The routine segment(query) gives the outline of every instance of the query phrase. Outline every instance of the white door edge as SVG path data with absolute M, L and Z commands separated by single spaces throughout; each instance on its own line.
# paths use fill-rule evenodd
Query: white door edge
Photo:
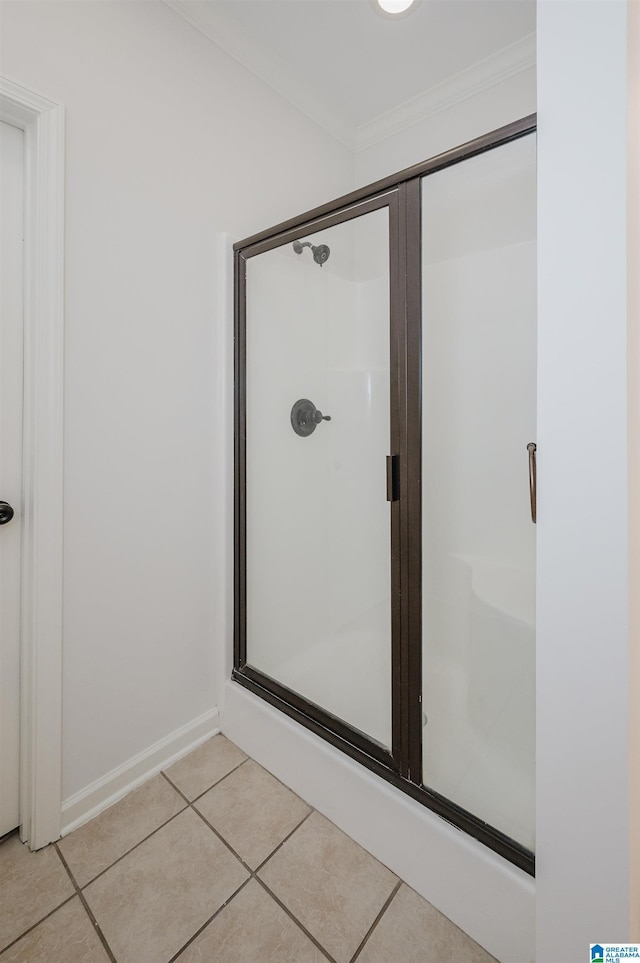
M 63 445 L 64 193 L 64 108 L 0 76 L 0 119 L 25 130 L 25 223 L 24 372 L 23 543 L 21 667 L 20 835 L 33 851 L 60 837 L 61 817 L 62 680 Z

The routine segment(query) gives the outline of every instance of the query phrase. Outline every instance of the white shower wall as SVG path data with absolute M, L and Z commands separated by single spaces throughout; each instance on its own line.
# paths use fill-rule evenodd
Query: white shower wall
M 391 714 L 390 572 L 390 521 L 385 489 L 385 456 L 389 451 L 389 329 L 388 216 L 385 208 L 309 237 L 314 244 L 328 243 L 331 258 L 320 268 L 307 248 L 300 256 L 288 244 L 247 260 L 247 662 L 385 745 L 390 746 Z M 292 404 L 306 397 L 331 418 L 307 437 L 296 436 L 289 421 Z

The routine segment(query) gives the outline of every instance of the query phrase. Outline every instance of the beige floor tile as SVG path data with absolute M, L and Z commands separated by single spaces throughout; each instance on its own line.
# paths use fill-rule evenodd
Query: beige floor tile
M 167 775 L 171 780 L 190 801 L 203 793 L 246 759 L 246 755 L 222 735 L 217 735 L 166 770 Z
M 84 890 L 84 895 L 119 963 L 166 963 L 233 893 L 249 875 L 227 848 L 191 809 L 187 809 L 108 870 Z
M 55 849 L 51 846 L 32 854 L 21 842 L 18 836 L 12 836 L 0 845 L 0 951 L 76 892 Z
M 320 814 L 314 812 L 273 856 L 259 874 L 269 887 L 324 948 L 340 963 L 348 962 L 398 881 L 392 873 Z
M 269 773 L 253 761 L 249 760 L 198 800 L 196 807 L 253 870 L 257 868 L 310 811 L 310 807 Z
M 27 934 L 2 955 L 2 963 L 109 963 L 109 958 L 79 898 L 75 897 L 56 911 Z
M 59 843 L 59 847 L 79 886 L 83 886 L 187 805 L 181 796 L 173 789 L 162 775 L 158 775 L 131 792 L 127 796 L 91 821 L 73 832 Z
M 327 959 L 257 882 L 252 880 L 221 912 L 179 958 L 179 963 L 266 963 L 325 963 Z
M 495 959 L 430 904 L 408 887 L 403 884 L 382 917 L 358 958 L 358 963 L 387 963 L 391 960 L 400 960 L 404 963 L 425 963 L 425 959 L 436 960 L 440 963 L 495 963 Z

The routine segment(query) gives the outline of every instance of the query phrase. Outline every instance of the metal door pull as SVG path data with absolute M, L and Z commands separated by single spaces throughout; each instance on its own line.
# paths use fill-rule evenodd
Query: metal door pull
M 532 442 L 527 445 L 527 450 L 529 454 L 529 485 L 530 495 L 531 521 L 535 524 L 537 520 L 537 475 L 536 454 L 537 448 L 536 444 Z
M 387 501 L 393 502 L 399 500 L 399 467 L 400 455 L 388 455 L 386 458 L 386 477 Z

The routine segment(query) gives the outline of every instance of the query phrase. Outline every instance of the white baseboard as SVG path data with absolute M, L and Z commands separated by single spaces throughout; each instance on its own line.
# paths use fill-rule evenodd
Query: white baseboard
M 502 963 L 530 963 L 534 960 L 535 884 L 532 878 L 469 836 L 443 820 L 415 800 L 389 784 L 236 683 L 228 682 L 221 727 L 226 736 L 399 876 Z
M 132 790 L 194 749 L 220 731 L 218 724 L 219 710 L 215 707 L 186 724 L 65 800 L 62 805 L 62 824 L 61 835 L 65 836 L 115 803 Z

